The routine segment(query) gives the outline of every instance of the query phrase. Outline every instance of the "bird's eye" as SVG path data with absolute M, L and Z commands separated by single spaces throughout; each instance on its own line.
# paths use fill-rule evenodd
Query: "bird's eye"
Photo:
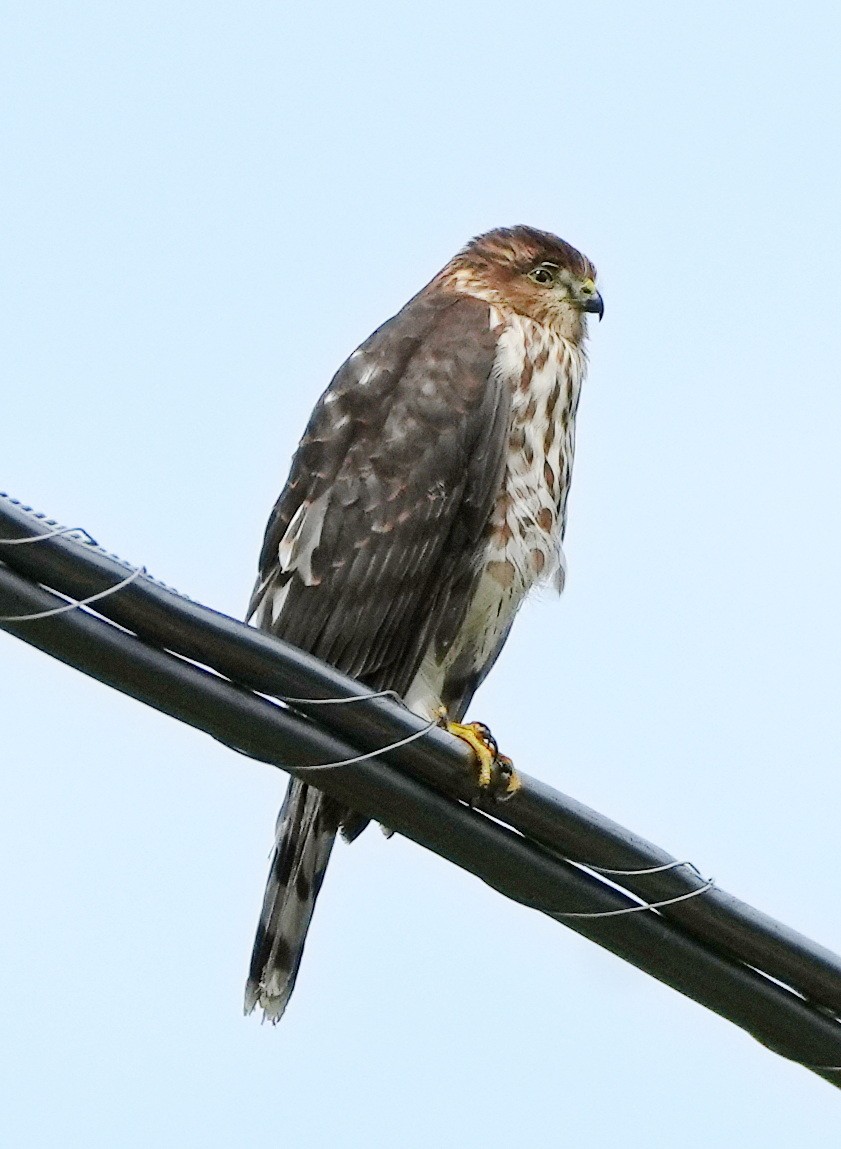
M 540 265 L 529 272 L 529 277 L 532 281 L 541 285 L 551 285 L 554 281 L 554 268 L 547 265 Z

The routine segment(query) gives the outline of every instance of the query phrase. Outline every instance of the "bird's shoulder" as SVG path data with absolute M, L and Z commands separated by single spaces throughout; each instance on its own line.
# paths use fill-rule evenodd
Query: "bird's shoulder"
M 497 349 L 497 335 L 491 326 L 489 304 L 471 296 L 425 289 L 376 330 L 345 360 L 316 404 L 292 462 L 289 476 L 269 519 L 260 558 L 260 569 L 264 572 L 276 561 L 278 543 L 303 504 L 312 505 L 334 484 L 340 468 L 348 469 L 350 459 L 363 468 L 375 462 L 388 472 L 410 469 L 420 443 L 427 446 L 483 404 Z
M 476 386 L 483 384 L 490 373 L 498 339 L 490 320 L 491 309 L 486 302 L 468 295 L 425 288 L 398 312 L 374 331 L 339 368 L 316 408 L 344 401 L 356 405 L 366 405 L 401 388 L 409 389 L 415 382 L 447 378 Z

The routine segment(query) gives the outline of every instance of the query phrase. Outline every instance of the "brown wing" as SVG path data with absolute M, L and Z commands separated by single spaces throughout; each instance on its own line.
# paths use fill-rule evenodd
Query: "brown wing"
M 260 561 L 260 575 L 248 613 L 256 623 L 378 689 L 391 688 L 404 695 L 441 619 L 446 621 L 446 642 L 463 617 L 479 572 L 484 533 L 502 477 L 511 397 L 492 369 L 496 344 L 486 304 L 472 298 L 422 292 L 350 356 L 318 403 L 294 459 L 290 476 L 269 520 Z

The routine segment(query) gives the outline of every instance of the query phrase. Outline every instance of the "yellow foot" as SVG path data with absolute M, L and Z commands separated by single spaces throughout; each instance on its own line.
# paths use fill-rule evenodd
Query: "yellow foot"
M 450 733 L 468 744 L 474 752 L 478 763 L 478 784 L 480 791 L 488 791 L 499 800 L 507 800 L 521 788 L 521 779 L 514 769 L 512 760 L 499 752 L 497 744 L 490 730 L 485 724 L 478 722 L 464 724 L 450 721 L 447 716 L 446 709 L 441 707 L 439 711 L 439 724 Z

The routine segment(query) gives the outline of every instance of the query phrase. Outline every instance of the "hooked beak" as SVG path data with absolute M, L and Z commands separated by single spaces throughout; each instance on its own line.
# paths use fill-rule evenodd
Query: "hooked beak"
M 582 307 L 585 312 L 597 314 L 600 322 L 602 320 L 604 312 L 604 303 L 599 291 L 595 291 L 586 301 Z

